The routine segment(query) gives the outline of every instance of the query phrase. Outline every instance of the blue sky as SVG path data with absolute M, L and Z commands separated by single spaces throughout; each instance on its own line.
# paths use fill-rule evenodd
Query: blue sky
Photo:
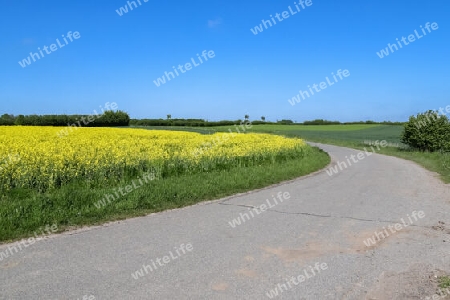
M 174 118 L 236 119 L 248 114 L 252 120 L 265 116 L 267 120 L 291 119 L 299 122 L 319 118 L 344 121 L 365 120 L 383 120 L 404 121 L 412 114 L 450 105 L 450 31 L 450 2 L 445 0 L 417 1 L 388 1 L 312 0 L 312 4 L 285 19 L 255 35 L 250 30 L 272 15 L 295 8 L 294 1 L 237 1 L 233 0 L 187 1 L 140 1 L 141 5 L 120 16 L 116 10 L 127 5 L 127 1 L 118 0 L 78 1 L 38 1 L 25 0 L 8 2 L 0 11 L 1 44 L 0 49 L 0 113 L 25 114 L 89 114 L 107 102 L 116 102 L 119 108 L 129 113 L 132 118 L 165 118 L 168 113 Z M 339 70 L 349 70 L 350 76 L 293 106 L 287 101 L 309 86 L 323 81 Z M 158 87 L 153 81 L 172 70 L 172 66 L 185 65 L 204 50 L 213 50 L 216 56 Z M 381 59 L 376 53 L 402 38 L 420 30 L 428 22 L 438 24 L 438 29 Z M 80 33 L 80 38 L 30 64 L 24 68 L 18 63 L 40 48 L 54 44 L 70 31 Z

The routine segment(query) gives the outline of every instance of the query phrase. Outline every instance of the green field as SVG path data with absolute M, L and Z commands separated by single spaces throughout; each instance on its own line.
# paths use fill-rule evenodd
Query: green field
M 325 143 L 339 141 L 363 142 L 365 140 L 385 140 L 391 143 L 400 143 L 400 135 L 403 127 L 395 125 L 373 125 L 357 124 L 355 125 L 256 125 L 252 127 L 251 131 L 254 132 L 269 133 L 299 137 L 312 141 Z M 221 131 L 225 128 L 213 128 L 217 130 Z
M 253 132 L 260 132 L 278 134 L 293 137 L 300 137 L 309 141 L 314 142 L 330 144 L 358 149 L 362 150 L 365 146 L 364 141 L 377 141 L 385 140 L 389 143 L 401 145 L 400 138 L 403 128 L 401 125 L 321 125 L 317 126 L 311 125 L 275 125 L 272 127 L 269 125 L 256 125 L 250 130 Z M 413 161 L 421 165 L 428 170 L 438 173 L 443 182 L 450 183 L 450 153 L 433 153 L 414 151 L 397 147 L 387 147 L 381 149 L 378 153 L 397 157 Z M 216 130 L 224 130 L 224 128 L 216 128 Z
M 327 140 L 339 140 L 361 142 L 365 140 L 378 140 L 382 139 L 392 143 L 400 143 L 400 134 L 403 127 L 399 125 L 377 125 L 353 124 L 351 125 L 253 125 L 249 132 L 257 132 L 283 135 L 296 137 L 300 136 L 306 139 L 317 141 L 320 139 L 323 143 Z M 231 129 L 235 134 L 237 131 L 236 127 L 199 127 L 153 126 L 151 127 L 137 127 L 154 130 L 164 130 L 187 131 L 198 132 L 204 134 L 211 134 L 215 132 L 227 132 Z M 242 131 L 240 127 L 237 128 Z
M 256 132 L 276 134 L 291 137 L 299 137 L 309 141 L 340 146 L 353 148 L 361 150 L 368 146 L 363 141 L 380 141 L 385 140 L 392 145 L 381 149 L 378 153 L 397 157 L 413 161 L 421 165 L 428 170 L 438 173 L 443 182 L 450 183 L 450 153 L 431 153 L 408 150 L 406 146 L 401 144 L 400 137 L 404 126 L 399 125 L 356 124 L 355 124 L 349 125 L 255 125 L 247 132 Z M 194 131 L 206 134 L 210 134 L 217 131 L 224 132 L 231 130 L 236 133 L 236 127 L 185 128 L 177 127 L 165 127 L 165 129 Z M 158 127 L 153 127 L 150 129 L 155 129 Z M 392 147 L 393 144 L 398 147 Z
M 254 125 L 253 128 L 258 128 L 259 131 L 299 131 L 297 130 L 306 131 L 351 131 L 364 130 L 377 127 L 386 126 L 388 125 L 369 124 L 371 125 L 361 124 L 352 124 L 348 125 Z
M 363 142 L 365 140 L 385 140 L 391 143 L 400 143 L 400 136 L 403 127 L 399 125 L 377 125 L 354 124 L 350 125 L 253 125 L 249 132 L 257 132 L 275 134 L 296 137 L 301 137 L 311 141 L 321 142 L 324 143 L 328 141 L 332 142 L 341 141 Z M 157 126 L 153 127 L 142 127 L 153 130 L 165 130 L 188 131 L 198 132 L 204 134 L 211 134 L 215 132 L 227 132 L 231 129 L 235 134 L 237 131 L 236 127 L 180 127 Z

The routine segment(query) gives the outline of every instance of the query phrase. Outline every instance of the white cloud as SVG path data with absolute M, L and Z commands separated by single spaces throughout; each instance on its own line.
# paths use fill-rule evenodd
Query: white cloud
M 221 23 L 222 25 L 222 20 L 221 18 L 217 18 L 214 20 L 208 20 L 208 27 L 210 28 L 214 28 L 220 25 Z
M 36 41 L 32 38 L 23 38 L 21 42 L 22 42 L 23 45 L 33 45 L 35 42 Z

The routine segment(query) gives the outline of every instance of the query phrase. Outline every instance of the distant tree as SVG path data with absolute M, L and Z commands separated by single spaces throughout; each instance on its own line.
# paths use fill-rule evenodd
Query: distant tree
M 25 116 L 23 115 L 19 115 L 15 120 L 15 125 L 23 125 L 25 121 Z
M 265 120 L 265 117 L 263 116 L 262 115 L 261 119 L 264 123 Z
M 245 120 L 248 120 L 249 119 L 249 115 L 246 114 L 245 116 Z
M 15 119 L 13 115 L 5 114 L 3 114 L 0 118 L 0 125 L 14 125 L 14 123 Z
M 277 121 L 277 124 L 289 125 L 295 123 L 291 120 L 282 119 L 281 121 Z
M 172 118 L 171 114 L 168 114 L 167 117 L 168 121 L 169 120 Z

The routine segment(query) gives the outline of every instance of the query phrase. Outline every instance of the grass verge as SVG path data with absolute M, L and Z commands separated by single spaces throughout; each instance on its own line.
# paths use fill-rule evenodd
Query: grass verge
M 443 289 L 450 288 L 450 277 L 448 276 L 442 276 L 441 278 L 440 276 L 438 283 L 439 281 L 439 288 Z
M 120 188 L 131 184 L 136 178 L 128 177 L 120 182 L 96 188 L 89 188 L 85 182 L 77 181 L 50 192 L 42 193 L 24 189 L 16 189 L 0 196 L 0 241 L 10 241 L 30 236 L 37 230 L 46 225 L 57 224 L 59 232 L 77 226 L 99 224 L 110 221 L 123 219 L 190 205 L 200 202 L 219 198 L 256 189 L 309 174 L 325 167 L 330 161 L 329 155 L 317 148 L 312 148 L 302 158 L 289 160 L 274 164 L 266 163 L 257 166 L 234 168 L 224 171 L 213 171 L 188 175 L 175 176 L 149 182 L 123 196 L 100 208 L 95 207 L 95 203 L 104 198 L 106 194 L 112 194 Z
M 438 173 L 441 180 L 445 183 L 450 183 L 450 153 L 442 153 L 436 152 L 432 153 L 428 152 L 423 152 L 393 147 L 380 147 L 380 150 L 377 149 L 376 153 L 392 156 L 408 160 L 413 161 L 430 171 Z M 308 141 L 334 145 L 362 150 L 366 148 L 370 150 L 370 146 L 366 145 L 362 142 L 338 140 L 310 138 Z

